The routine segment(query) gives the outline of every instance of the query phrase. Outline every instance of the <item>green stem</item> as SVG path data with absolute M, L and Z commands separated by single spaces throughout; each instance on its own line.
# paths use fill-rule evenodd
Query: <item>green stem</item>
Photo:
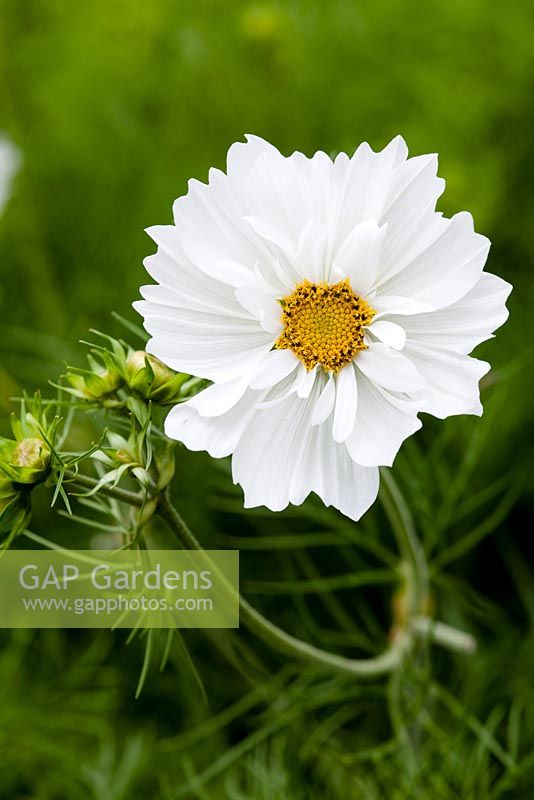
M 411 619 L 421 614 L 428 598 L 428 569 L 424 553 L 416 533 L 411 515 L 402 495 L 390 471 L 386 469 L 381 469 L 381 478 L 380 499 L 385 510 L 397 540 L 400 553 L 407 567 L 408 615 Z
M 289 656 L 306 660 L 320 666 L 363 677 L 375 677 L 392 671 L 398 667 L 403 656 L 413 643 L 414 636 L 429 635 L 442 645 L 466 652 L 473 649 L 465 636 L 440 623 L 424 622 L 421 612 L 427 595 L 428 583 L 426 562 L 414 528 L 408 508 L 389 471 L 382 470 L 381 499 L 397 539 L 399 548 L 407 568 L 406 582 L 409 600 L 408 623 L 397 635 L 393 644 L 378 656 L 366 659 L 351 659 L 327 652 L 292 636 L 272 623 L 255 609 L 246 599 L 239 595 L 240 617 L 246 627 L 275 649 Z M 202 547 L 165 492 L 158 496 L 158 512 L 184 549 L 205 552 Z M 137 507 L 142 507 L 147 499 L 144 495 L 115 487 L 102 486 L 99 490 L 104 495 Z M 96 479 L 67 469 L 63 475 L 77 488 L 93 489 L 98 483 Z
M 273 624 L 256 610 L 240 594 L 239 598 L 240 618 L 247 628 L 276 649 L 287 655 L 314 663 L 319 666 L 363 677 L 374 677 L 390 672 L 398 666 L 404 653 L 411 643 L 411 635 L 406 631 L 401 632 L 390 647 L 379 656 L 367 659 L 351 659 L 333 654 L 297 639 Z M 203 551 L 202 547 L 179 513 L 170 501 L 168 496 L 165 492 L 160 497 L 158 508 L 159 513 L 185 549 Z
M 475 652 L 477 647 L 477 643 L 474 637 L 468 633 L 457 629 L 442 622 L 422 616 L 414 618 L 412 625 L 414 632 L 422 637 L 428 638 L 434 642 L 450 650 L 470 654 Z

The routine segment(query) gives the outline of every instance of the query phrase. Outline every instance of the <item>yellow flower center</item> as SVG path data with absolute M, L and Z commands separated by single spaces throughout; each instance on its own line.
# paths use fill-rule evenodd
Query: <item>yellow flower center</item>
M 318 364 L 328 371 L 337 372 L 354 358 L 358 352 L 367 348 L 364 339 L 365 327 L 369 325 L 374 316 L 375 312 L 365 300 L 353 292 L 348 278 L 335 284 L 315 283 L 306 280 L 296 286 L 292 293 L 281 300 L 284 329 L 274 345 L 278 349 L 292 349 L 309 371 Z

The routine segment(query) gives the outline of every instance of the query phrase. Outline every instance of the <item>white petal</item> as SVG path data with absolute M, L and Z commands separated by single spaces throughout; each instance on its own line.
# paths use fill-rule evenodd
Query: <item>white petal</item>
M 260 409 L 265 408 L 269 408 L 280 404 L 292 394 L 297 394 L 304 380 L 305 381 L 307 372 L 305 366 L 301 363 L 297 368 L 291 372 L 279 382 L 268 389 L 264 399 L 256 404 L 256 408 Z
M 378 319 L 388 314 L 405 315 L 417 314 L 435 310 L 432 305 L 405 297 L 380 294 L 372 298 L 372 304 L 373 308 L 376 312 L 374 319 Z
M 314 426 L 322 424 L 330 415 L 334 408 L 336 395 L 335 386 L 335 381 L 333 377 L 329 377 L 326 382 L 323 389 L 316 402 L 311 415 L 311 424 Z
M 380 221 L 387 224 L 387 233 L 384 241 L 380 269 L 381 281 L 395 274 L 421 251 L 422 240 L 426 240 L 428 245 L 438 233 L 438 226 L 442 225 L 439 215 L 435 213 L 436 200 L 444 190 L 445 182 L 437 176 L 437 155 L 426 155 L 409 159 L 393 172 L 387 207 Z
M 253 273 L 250 267 L 228 259 L 216 260 L 216 266 L 215 277 L 224 283 L 235 287 L 246 286 L 253 283 Z
M 245 494 L 245 507 L 266 506 L 274 511 L 282 510 L 291 502 L 300 504 L 311 491 L 315 491 L 327 505 L 333 505 L 352 519 L 358 519 L 373 502 L 378 490 L 378 470 L 361 467 L 353 462 L 344 445 L 335 444 L 332 439 L 330 426 L 310 427 L 309 415 L 316 396 L 304 401 L 293 395 L 280 406 L 260 412 L 252 418 L 235 451 L 232 463 L 234 482 L 242 484 Z
M 187 309 L 207 313 L 216 313 L 223 316 L 236 318 L 250 321 L 250 314 L 232 302 L 226 305 L 224 297 L 213 298 L 208 294 L 190 293 L 187 288 L 182 286 L 179 290 L 163 284 L 151 284 L 140 287 L 141 296 L 150 303 L 161 306 L 160 311 L 164 314 L 165 307 Z M 142 314 L 145 305 L 136 301 L 132 306 Z M 229 295 L 225 296 L 230 300 Z
M 381 153 L 374 153 L 366 142 L 360 145 L 351 159 L 340 156 L 336 158 L 332 175 L 331 210 L 329 216 L 330 226 L 337 243 L 341 243 L 359 223 L 372 219 L 379 220 L 387 204 L 394 169 L 404 161 L 407 155 L 407 148 L 401 137 L 396 137 Z
M 419 373 L 426 379 L 428 386 L 426 400 L 422 410 L 441 418 L 459 414 L 471 414 L 479 416 L 483 413 L 479 395 L 479 380 L 491 369 L 489 364 L 467 356 L 449 352 L 436 347 L 419 344 L 407 343 L 405 351 L 416 367 Z
M 158 252 L 145 259 L 143 263 L 150 276 L 164 286 L 172 290 L 172 301 L 168 299 L 167 304 L 190 308 L 218 310 L 222 313 L 233 313 L 238 315 L 242 313 L 242 309 L 236 301 L 232 287 L 203 273 L 196 265 L 191 262 L 182 250 L 175 226 L 154 226 L 147 231 L 158 244 Z M 176 303 L 176 295 L 183 300 Z
M 307 438 L 311 433 L 312 429 L 309 423 L 308 405 L 310 401 L 299 399 L 294 393 L 281 404 L 274 407 L 260 410 L 252 417 L 240 444 L 236 447 L 232 461 L 232 471 L 234 482 L 241 484 L 245 493 L 245 507 L 264 505 L 275 512 L 285 508 L 290 501 L 290 491 L 291 481 L 297 469 L 305 472 L 307 466 L 300 462 L 299 456 Z
M 386 206 L 391 188 L 392 178 L 395 169 L 407 159 L 408 149 L 404 140 L 401 136 L 396 136 L 381 152 L 374 154 L 371 163 L 371 170 L 365 199 L 363 219 L 368 218 L 380 219 Z
M 398 168 L 408 157 L 408 147 L 402 135 L 397 134 L 379 154 L 381 157 L 390 159 L 392 168 Z
M 146 317 L 145 328 L 154 334 L 147 344 L 146 350 L 174 370 L 184 372 L 211 380 L 224 382 L 248 374 L 268 353 L 272 345 L 272 337 L 268 333 L 243 335 L 239 333 L 228 335 L 219 335 L 212 331 L 204 331 L 200 333 L 182 334 L 163 332 L 162 321 Z
M 265 292 L 258 284 L 257 279 L 253 285 L 245 286 L 236 289 L 236 297 L 241 306 L 258 319 L 264 329 L 277 337 L 283 331 L 282 315 L 282 311 L 280 306 L 273 294 Z
M 335 507 L 348 517 L 356 521 L 366 512 L 376 499 L 379 483 L 379 473 L 376 467 L 363 467 L 352 460 L 345 445 L 334 443 L 331 436 L 330 424 L 311 429 L 315 432 L 308 440 L 305 448 L 301 455 L 301 463 L 306 465 L 306 473 L 300 472 L 296 474 L 292 486 L 292 502 L 296 503 L 303 498 L 303 494 L 311 489 L 321 498 L 325 505 Z
M 485 263 L 490 245 L 488 238 L 474 232 L 472 217 L 466 212 L 461 212 L 448 221 L 438 238 L 393 277 L 380 284 L 380 293 L 405 296 L 430 304 L 437 309 L 451 304 L 463 297 L 478 281 Z
M 191 406 L 191 401 L 173 407 L 165 420 L 165 432 L 168 437 L 183 442 L 188 449 L 195 451 L 205 450 L 213 457 L 218 458 L 227 456 L 233 452 L 251 417 L 256 413 L 254 407 L 256 401 L 261 398 L 262 394 L 248 390 L 245 394 L 231 409 L 219 416 L 201 416 L 197 410 Z
M 336 378 L 336 398 L 333 421 L 332 434 L 335 441 L 339 443 L 343 442 L 349 437 L 353 430 L 356 418 L 358 396 L 356 378 L 353 364 L 349 362 L 339 373 Z
M 498 277 L 488 273 L 482 273 L 480 280 L 463 298 L 450 306 L 431 313 L 418 314 L 402 320 L 409 342 L 432 345 L 463 354 L 468 354 L 480 343 L 488 339 L 495 330 L 506 321 L 508 314 L 505 303 L 512 288 L 509 284 Z M 395 320 L 393 316 L 388 319 Z
M 275 245 L 283 251 L 291 255 L 296 255 L 297 242 L 295 239 L 295 235 L 291 236 L 289 228 L 272 222 L 268 219 L 248 215 L 243 218 L 250 226 L 258 236 Z
M 152 337 L 146 349 L 172 368 L 212 380 L 226 381 L 247 373 L 272 348 L 272 335 L 263 330 L 258 321 L 214 313 L 204 313 L 191 309 L 177 308 L 141 301 L 135 305 L 143 315 L 145 328 Z
M 308 371 L 304 366 L 304 371 L 301 378 L 297 391 L 298 396 L 302 398 L 308 398 L 314 387 L 315 382 L 318 377 L 319 367 L 317 366 Z
M 257 366 L 253 372 L 250 379 L 250 387 L 254 389 L 261 389 L 268 388 L 276 384 L 295 370 L 300 364 L 299 360 L 291 350 L 286 349 L 284 350 L 272 350 L 266 356 Z
M 310 220 L 304 228 L 299 239 L 298 248 L 295 259 L 297 268 L 300 272 L 301 277 L 317 282 L 328 281 L 331 264 L 327 249 L 328 231 L 327 227 L 323 224 Z
M 406 335 L 405 331 L 401 325 L 388 321 L 379 320 L 374 322 L 369 326 L 368 330 L 381 341 L 388 345 L 395 350 L 403 350 L 406 340 Z
M 200 392 L 187 402 L 187 406 L 196 410 L 200 416 L 206 417 L 219 416 L 227 412 L 241 399 L 245 392 L 247 387 L 247 381 L 245 377 L 224 383 L 214 384 Z
M 380 252 L 385 231 L 385 226 L 380 229 L 375 220 L 367 220 L 356 227 L 343 242 L 334 255 L 334 264 L 350 281 L 352 288 L 356 293 L 364 296 L 368 294 L 374 286 L 378 270 Z
M 388 221 L 393 223 L 397 214 L 400 219 L 406 220 L 407 215 L 414 212 L 414 206 L 419 205 L 423 209 L 431 198 L 435 200 L 443 193 L 445 186 L 445 182 L 437 176 L 438 159 L 436 154 L 426 154 L 407 159 L 393 171 L 388 200 L 384 215 L 388 217 Z
M 240 198 L 229 194 L 229 180 L 221 173 L 214 173 L 219 177 L 208 186 L 196 181 L 189 181 L 189 193 L 175 201 L 173 207 L 175 235 L 181 249 L 188 259 L 204 274 L 225 283 L 225 270 L 221 269 L 220 262 L 231 261 L 251 267 L 265 254 L 266 249 L 262 241 L 249 230 L 243 220 Z
M 354 362 L 355 366 L 373 382 L 389 390 L 410 393 L 420 391 L 426 387 L 426 383 L 410 360 L 403 355 L 381 343 L 371 343 L 367 350 L 361 351 L 357 356 Z
M 357 417 L 354 429 L 346 444 L 351 457 L 358 463 L 365 466 L 391 465 L 403 441 L 421 427 L 421 422 L 416 416 L 422 405 L 422 401 L 408 401 L 396 397 L 386 390 L 377 386 L 363 375 L 360 375 L 358 381 L 359 396 Z
M 230 148 L 227 155 L 227 171 L 229 176 L 237 175 L 246 178 L 248 174 L 263 155 L 267 154 L 281 159 L 283 158 L 277 149 L 272 145 L 260 137 L 248 134 L 246 137 L 246 143 L 240 142 L 234 143 Z
M 228 181 L 244 199 L 244 203 L 243 222 L 272 253 L 272 244 L 295 256 L 300 234 L 308 220 L 312 219 L 317 222 L 325 222 L 329 203 L 330 190 L 329 185 L 334 163 L 324 154 L 316 154 L 311 160 L 297 152 L 286 158 L 282 157 L 273 147 L 258 156 L 251 168 L 243 174 L 241 170 L 232 170 Z

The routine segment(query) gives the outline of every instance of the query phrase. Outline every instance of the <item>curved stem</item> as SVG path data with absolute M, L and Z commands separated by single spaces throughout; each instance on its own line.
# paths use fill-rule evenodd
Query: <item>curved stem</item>
M 395 534 L 400 552 L 409 572 L 408 589 L 408 614 L 411 619 L 421 614 L 426 602 L 428 593 L 428 569 L 424 553 L 416 533 L 411 515 L 402 495 L 390 471 L 386 469 L 381 469 L 381 479 L 380 498 Z
M 425 557 L 417 536 L 409 510 L 389 470 L 381 470 L 380 498 L 393 529 L 407 570 L 406 578 L 408 603 L 408 620 L 403 629 L 397 633 L 393 644 L 379 656 L 360 660 L 347 658 L 333 654 L 297 639 L 276 626 L 263 616 L 239 594 L 240 616 L 246 626 L 274 648 L 289 655 L 340 671 L 361 676 L 376 676 L 392 671 L 398 666 L 403 655 L 410 647 L 415 636 L 429 636 L 437 643 L 454 650 L 471 653 L 477 645 L 469 635 L 438 622 L 427 619 L 421 614 L 428 593 L 428 571 Z M 166 522 L 184 549 L 205 551 L 165 493 L 159 493 L 158 498 L 158 513 Z M 99 492 L 118 501 L 140 508 L 151 498 L 141 494 L 115 487 L 101 486 Z M 64 470 L 64 476 L 73 488 L 92 489 L 98 484 L 98 480 L 72 470 Z
M 409 648 L 413 636 L 428 636 L 438 644 L 455 651 L 469 653 L 476 649 L 476 642 L 470 635 L 444 624 L 424 617 L 421 613 L 428 592 L 428 572 L 425 558 L 418 540 L 408 508 L 390 473 L 383 469 L 380 497 L 397 539 L 407 570 L 407 592 L 411 624 L 397 634 L 394 644 L 380 656 L 363 660 L 349 659 L 329 653 L 299 640 L 276 626 L 263 616 L 240 595 L 239 599 L 241 618 L 247 627 L 276 649 L 290 655 L 305 658 L 321 665 L 354 674 L 374 676 L 393 670 L 398 664 L 403 653 Z M 168 498 L 160 495 L 158 506 L 159 515 L 165 520 L 184 548 L 205 551 Z M 149 498 L 137 493 L 115 487 L 101 486 L 99 492 L 118 501 L 141 508 Z M 64 475 L 74 488 L 92 489 L 99 483 L 96 479 L 71 470 L 65 470 Z
M 248 629 L 276 649 L 288 655 L 311 662 L 323 667 L 363 677 L 375 677 L 391 671 L 399 665 L 402 656 L 411 643 L 411 635 L 407 630 L 399 633 L 391 647 L 379 656 L 366 659 L 351 659 L 333 654 L 297 639 L 272 623 L 262 615 L 240 595 L 239 602 L 241 619 Z M 170 500 L 167 494 L 163 492 L 160 496 L 158 512 L 185 549 L 203 551 L 202 547 Z

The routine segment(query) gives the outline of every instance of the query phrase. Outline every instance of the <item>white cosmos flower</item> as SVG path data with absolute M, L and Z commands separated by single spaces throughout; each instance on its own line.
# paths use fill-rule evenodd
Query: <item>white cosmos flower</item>
M 151 227 L 148 232 L 159 248 L 144 264 L 156 284 L 142 287 L 143 300 L 135 304 L 151 337 L 148 350 L 172 368 L 211 380 L 212 385 L 187 402 L 172 409 L 166 419 L 165 433 L 193 450 L 207 450 L 214 458 L 232 455 L 233 480 L 244 488 L 246 507 L 264 505 L 275 511 L 302 502 L 312 491 L 351 518 L 358 519 L 375 500 L 379 484 L 378 465 L 391 465 L 403 440 L 422 426 L 417 414 L 422 410 L 441 418 L 456 414 L 482 414 L 478 384 L 490 365 L 467 355 L 505 321 L 509 283 L 482 271 L 491 243 L 474 231 L 472 217 L 464 211 L 448 220 L 434 210 L 445 183 L 436 175 L 437 155 L 408 158 L 406 143 L 399 136 L 377 154 L 364 142 L 351 157 L 342 153 L 332 160 L 322 151 L 309 158 L 298 152 L 286 158 L 262 139 L 249 135 L 246 143 L 233 144 L 228 153 L 227 174 L 212 168 L 207 185 L 190 180 L 188 193 L 174 203 L 174 225 Z

